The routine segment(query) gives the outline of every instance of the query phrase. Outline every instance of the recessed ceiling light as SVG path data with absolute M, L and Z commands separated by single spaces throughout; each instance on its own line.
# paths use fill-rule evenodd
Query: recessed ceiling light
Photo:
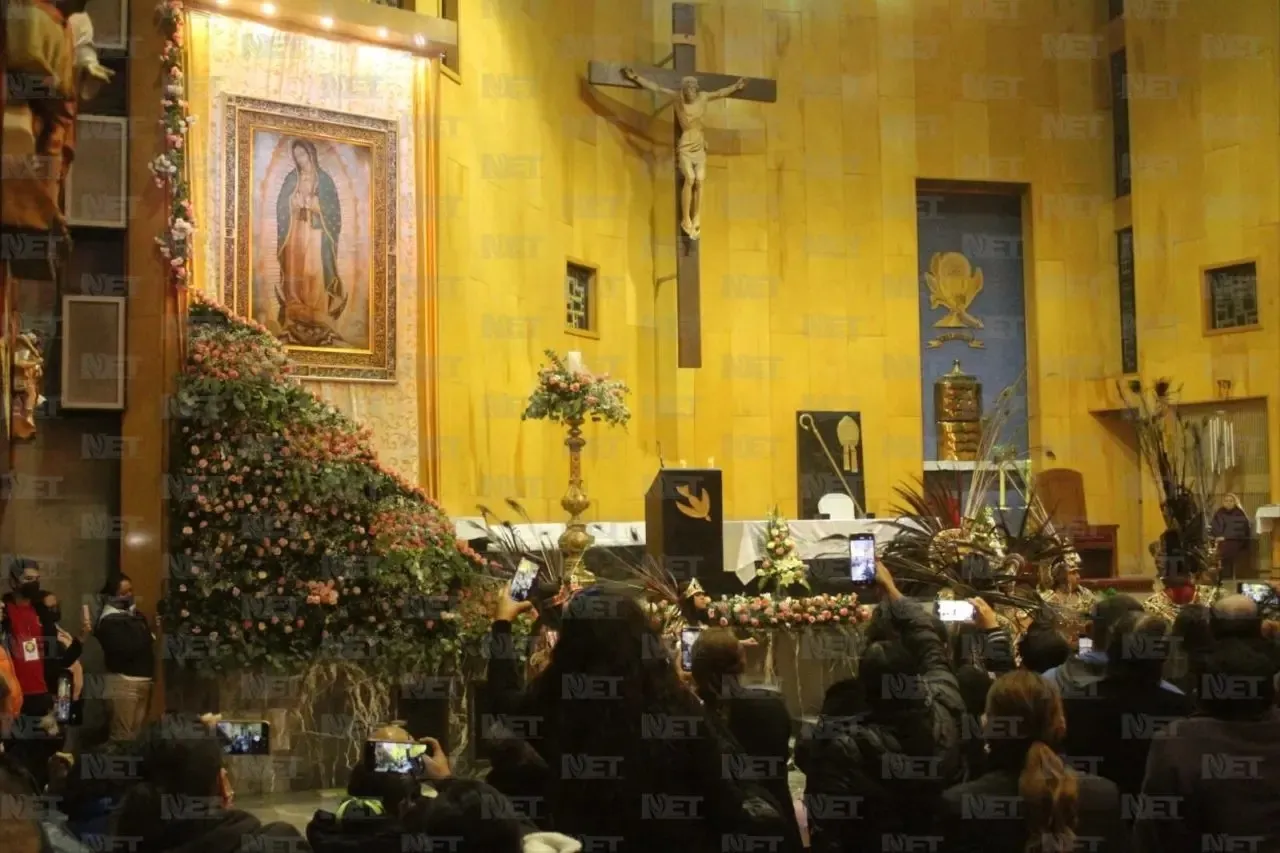
M 276 8 L 274 4 L 270 3 L 264 3 L 261 8 L 263 14 L 270 16 L 276 14 Z
M 388 38 L 388 30 L 385 28 L 380 28 L 377 32 L 379 38 L 384 39 Z
M 216 0 L 217 5 L 221 7 L 225 7 L 229 4 L 229 0 Z
M 334 27 L 334 18 L 325 16 L 321 18 L 320 22 L 322 26 L 327 29 Z
M 422 47 L 426 45 L 426 37 L 420 34 L 418 34 L 413 37 L 414 44 L 419 47 Z

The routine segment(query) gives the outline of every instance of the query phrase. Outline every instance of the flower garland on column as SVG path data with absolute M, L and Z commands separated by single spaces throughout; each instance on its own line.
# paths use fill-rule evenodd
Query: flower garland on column
M 162 0 L 157 7 L 158 24 L 165 41 L 161 56 L 163 86 L 161 123 L 164 135 L 164 150 L 149 165 L 157 186 L 168 193 L 168 207 L 166 231 L 156 239 L 161 256 L 168 262 L 170 280 L 176 288 L 186 288 L 190 281 L 192 235 L 195 226 L 186 167 L 186 138 L 188 130 L 196 119 L 189 115 L 186 95 L 184 37 L 186 19 L 184 0 Z

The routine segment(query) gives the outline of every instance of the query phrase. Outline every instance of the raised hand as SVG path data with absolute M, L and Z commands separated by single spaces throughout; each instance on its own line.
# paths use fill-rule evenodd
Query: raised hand
M 997 616 L 989 603 L 980 597 L 976 597 L 969 600 L 975 609 L 973 621 L 980 628 L 988 631 L 997 629 L 999 625 Z
M 428 752 L 424 757 L 422 765 L 424 774 L 429 781 L 441 781 L 451 777 L 451 769 L 447 753 L 443 749 L 438 740 L 430 737 L 419 738 L 418 743 L 427 746 Z

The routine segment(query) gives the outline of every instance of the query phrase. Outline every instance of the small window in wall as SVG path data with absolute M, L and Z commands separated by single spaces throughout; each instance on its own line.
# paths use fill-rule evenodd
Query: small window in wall
M 1251 330 L 1260 327 L 1256 263 L 1249 261 L 1206 269 L 1204 275 L 1205 317 L 1205 332 L 1211 333 Z
M 461 29 L 459 19 L 459 7 L 462 0 L 440 0 L 440 17 L 453 22 L 458 26 L 458 44 L 448 50 L 442 59 L 443 66 L 451 72 L 455 79 L 460 78 L 461 70 L 460 58 L 461 38 Z
M 1128 99 L 1127 60 L 1124 49 L 1112 54 L 1110 58 L 1110 71 L 1112 95 L 1113 129 L 1113 151 L 1115 195 L 1119 198 L 1130 195 L 1132 187 L 1130 148 L 1130 133 Z
M 1120 310 L 1122 373 L 1127 374 L 1134 374 L 1138 372 L 1138 352 L 1133 231 L 1131 227 L 1117 231 L 1118 278 Z
M 564 298 L 565 304 L 565 331 L 570 334 L 595 338 L 599 337 L 597 318 L 597 269 L 588 265 L 570 260 L 566 265 Z

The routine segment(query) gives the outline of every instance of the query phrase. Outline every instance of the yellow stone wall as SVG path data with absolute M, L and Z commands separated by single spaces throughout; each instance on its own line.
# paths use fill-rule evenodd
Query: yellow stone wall
M 1131 104 L 1135 167 L 1132 214 L 1137 250 L 1136 274 L 1140 367 L 1144 377 L 1173 376 L 1183 385 L 1183 400 L 1201 403 L 1218 399 L 1218 380 L 1230 380 L 1232 398 L 1267 397 L 1271 446 L 1269 459 L 1272 500 L 1280 495 L 1280 453 L 1275 441 L 1280 432 L 1280 201 L 1280 84 L 1276 66 L 1280 43 L 1280 6 L 1268 0 L 1223 3 L 1183 0 L 1174 15 L 1132 15 L 1126 22 L 1126 43 L 1134 86 Z M 1202 268 L 1242 260 L 1256 260 L 1262 327 L 1259 331 L 1206 336 L 1202 294 Z M 1159 532 L 1158 501 L 1146 484 L 1143 523 L 1147 542 Z
M 442 498 L 454 513 L 516 496 L 536 518 L 557 519 L 567 465 L 554 428 L 518 421 L 542 349 L 582 350 L 587 362 L 631 381 L 635 419 L 626 433 L 590 428 L 586 473 L 595 519 L 640 518 L 642 494 L 659 462 L 717 465 L 725 470 L 727 517 L 761 517 L 774 500 L 795 511 L 795 411 L 806 408 L 862 410 L 869 510 L 887 513 L 894 485 L 919 475 L 921 460 L 915 189 L 917 178 L 1025 183 L 1031 434 L 1035 466 L 1082 470 L 1091 522 L 1121 524 L 1121 571 L 1137 571 L 1158 524 L 1157 504 L 1141 476 L 1131 435 L 1111 416 L 1120 362 L 1114 230 L 1133 218 L 1140 254 L 1137 270 L 1142 376 L 1176 375 L 1192 400 L 1212 399 L 1218 378 L 1233 378 L 1235 395 L 1270 395 L 1274 424 L 1280 365 L 1277 307 L 1277 8 L 1271 1 L 1143 3 L 1126 26 L 1131 70 L 1145 87 L 1130 107 L 1136 170 L 1132 208 L 1113 202 L 1105 4 L 983 0 L 716 0 L 699 4 L 699 69 L 778 78 L 779 103 L 715 106 L 702 247 L 704 368 L 676 370 L 672 194 L 668 115 L 651 96 L 619 90 L 582 91 L 588 58 L 651 63 L 669 52 L 669 2 L 595 4 L 576 0 L 461 0 L 462 80 L 442 80 L 440 255 Z M 1198 294 L 1201 265 L 1257 256 L 1266 315 L 1261 333 L 1203 337 Z M 561 275 L 567 257 L 601 266 L 600 340 L 573 338 L 562 332 Z M 1202 34 L 1252 35 L 1251 47 L 1206 47 Z M 1273 493 L 1280 493 L 1280 454 L 1271 454 Z M 1176 78 L 1178 99 L 1162 97 L 1162 77 Z M 1246 48 L 1254 57 L 1217 58 Z
M 542 349 L 582 350 L 589 366 L 601 365 L 632 382 L 635 420 L 626 433 L 590 428 L 586 474 L 598 519 L 636 518 L 659 458 L 725 468 L 727 517 L 761 517 L 776 499 L 787 513 L 795 510 L 795 411 L 806 408 L 862 410 L 869 509 L 887 513 L 895 484 L 919 475 L 921 461 L 915 181 L 919 178 L 1029 182 L 1027 266 L 1033 445 L 1051 448 L 1059 466 L 1100 468 L 1123 452 L 1087 411 L 1089 383 L 1105 370 L 1108 349 L 1076 347 L 1085 319 L 1115 301 L 1109 122 L 1102 24 L 1091 3 L 728 0 L 699 4 L 699 68 L 779 79 L 778 104 L 729 103 L 715 107 L 709 123 L 723 132 L 709 164 L 702 250 L 704 368 L 679 372 L 674 365 L 674 284 L 654 282 L 674 273 L 672 195 L 666 112 L 646 124 L 656 102 L 645 94 L 607 89 L 594 112 L 583 97 L 581 80 L 589 57 L 649 64 L 669 51 L 669 3 L 462 2 L 462 81 L 442 80 L 440 256 L 442 499 L 456 513 L 517 496 L 537 518 L 556 518 L 567 466 L 554 428 L 517 420 Z M 601 266 L 601 340 L 570 338 L 562 332 L 561 277 L 566 256 Z M 1106 508 L 1113 482 L 1087 475 L 1091 503 Z

